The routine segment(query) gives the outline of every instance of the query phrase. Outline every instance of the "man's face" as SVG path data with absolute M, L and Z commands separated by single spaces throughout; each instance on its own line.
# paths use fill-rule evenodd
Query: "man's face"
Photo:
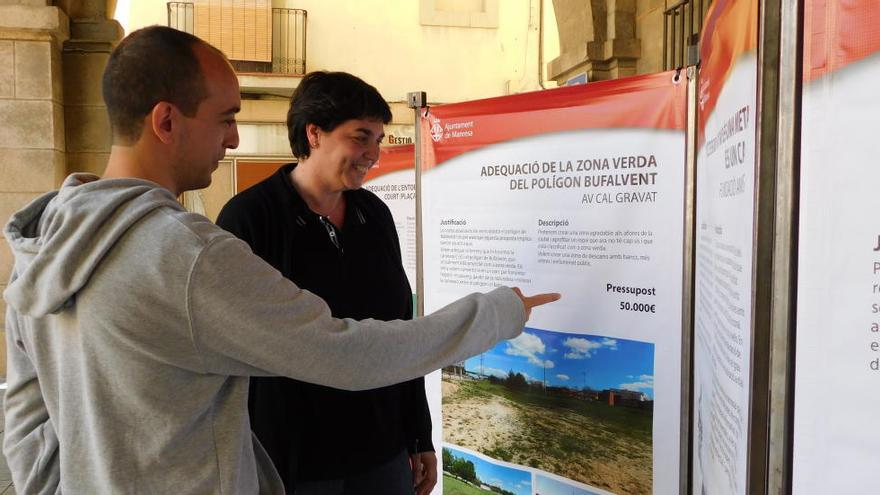
M 379 150 L 384 134 L 384 125 L 381 121 L 372 119 L 352 119 L 343 122 L 330 132 L 319 131 L 319 146 L 311 150 L 310 160 L 315 159 L 319 165 L 318 169 L 325 182 L 335 190 L 354 190 L 362 186 L 368 171 L 379 160 Z
M 240 95 L 237 79 L 229 64 L 218 55 L 202 47 L 196 47 L 196 53 L 201 62 L 208 96 L 199 104 L 195 117 L 182 117 L 182 138 L 179 143 L 176 173 L 181 191 L 200 189 L 210 185 L 212 172 L 217 169 L 219 161 L 224 158 L 226 149 L 234 149 L 240 144 L 235 117 L 240 109 Z

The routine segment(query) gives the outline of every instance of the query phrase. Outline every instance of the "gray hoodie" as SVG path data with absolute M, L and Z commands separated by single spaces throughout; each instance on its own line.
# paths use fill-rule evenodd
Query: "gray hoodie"
M 44 195 L 13 216 L 4 231 L 16 260 L 10 283 L 4 294 L 7 301 L 8 388 L 5 399 L 6 433 L 3 445 L 18 493 L 122 493 L 181 494 L 284 493 L 279 478 L 259 443 L 252 437 L 246 407 L 249 375 L 277 375 L 348 390 L 374 388 L 408 380 L 486 350 L 498 341 L 519 335 L 525 322 L 522 304 L 512 291 L 503 287 L 485 295 L 470 295 L 427 317 L 411 321 L 334 320 L 323 300 L 297 287 L 249 251 L 248 246 L 201 216 L 186 212 L 167 190 L 142 179 L 97 180 L 93 175 L 77 174 L 68 177 L 60 191 Z

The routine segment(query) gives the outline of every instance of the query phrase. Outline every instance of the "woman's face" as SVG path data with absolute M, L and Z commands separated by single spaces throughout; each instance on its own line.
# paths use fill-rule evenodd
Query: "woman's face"
M 313 169 L 320 175 L 324 183 L 334 190 L 349 190 L 361 188 L 368 171 L 379 160 L 379 149 L 384 136 L 384 125 L 380 120 L 368 119 L 352 119 L 343 122 L 329 133 L 310 125 L 307 130 L 310 140 L 314 139 L 308 160 L 316 165 Z

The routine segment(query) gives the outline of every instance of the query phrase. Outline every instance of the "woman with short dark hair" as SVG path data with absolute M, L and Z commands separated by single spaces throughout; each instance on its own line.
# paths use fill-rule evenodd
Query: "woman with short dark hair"
M 390 109 L 376 89 L 353 75 L 340 72 L 315 72 L 305 76 L 291 98 L 287 121 L 289 140 L 298 163 L 285 165 L 275 175 L 234 197 L 221 211 L 217 224 L 249 243 L 255 253 L 277 268 L 284 276 L 326 300 L 335 318 L 395 320 L 412 318 L 412 294 L 403 268 L 397 234 L 389 209 L 377 196 L 361 188 L 368 170 L 377 162 L 385 125 L 392 119 Z M 282 378 L 253 378 L 249 405 L 253 430 L 273 460 L 286 485 L 288 493 L 308 494 L 428 494 L 436 482 L 436 458 L 431 438 L 431 422 L 422 379 L 370 391 L 348 392 Z

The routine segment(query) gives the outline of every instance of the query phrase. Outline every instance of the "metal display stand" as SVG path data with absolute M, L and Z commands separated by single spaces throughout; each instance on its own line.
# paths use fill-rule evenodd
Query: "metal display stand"
M 765 0 L 761 5 L 761 36 L 759 40 L 759 165 L 764 186 L 759 197 L 766 203 L 765 213 L 758 217 L 766 237 L 759 247 L 770 260 L 762 267 L 769 268 L 764 274 L 770 289 L 762 316 L 762 340 L 766 347 L 765 362 L 759 363 L 765 370 L 767 395 L 764 415 L 766 428 L 755 428 L 754 435 L 764 434 L 765 457 L 754 458 L 750 464 L 757 466 L 766 459 L 766 465 L 760 472 L 766 481 L 763 493 L 775 495 L 791 493 L 794 346 L 795 330 L 797 270 L 797 222 L 799 183 L 800 128 L 803 38 L 802 4 L 796 0 Z M 755 480 L 750 486 L 761 488 L 762 484 Z
M 422 185 L 422 135 L 420 122 L 422 110 L 427 108 L 427 99 L 426 92 L 409 92 L 407 96 L 408 107 L 413 109 L 415 133 L 415 158 L 414 162 L 415 170 L 416 225 L 416 295 L 417 299 L 416 316 L 424 316 L 424 265 L 423 252 Z
M 694 307 L 695 273 L 696 264 L 695 255 L 696 211 L 696 176 L 697 134 L 698 70 L 696 66 L 689 66 L 686 70 L 688 89 L 687 105 L 686 160 L 684 198 L 683 274 L 682 285 L 682 329 L 681 372 L 682 377 L 681 396 L 680 441 L 680 454 L 679 495 L 689 494 L 691 490 L 692 467 L 692 432 L 693 386 Z

